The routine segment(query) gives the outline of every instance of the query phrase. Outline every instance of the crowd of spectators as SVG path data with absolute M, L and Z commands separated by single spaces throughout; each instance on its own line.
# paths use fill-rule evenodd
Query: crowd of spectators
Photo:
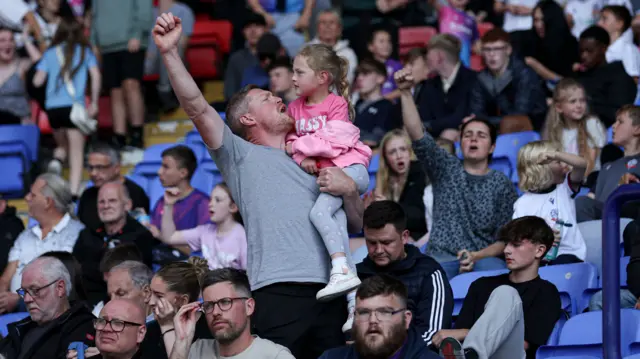
M 633 104 L 639 93 L 640 53 L 635 41 L 640 10 L 633 1 L 549 0 L 348 1 L 298 0 L 246 0 L 230 18 L 237 36 L 224 71 L 223 101 L 209 104 L 190 75 L 185 56 L 201 7 L 191 2 L 139 0 L 80 1 L 76 0 L 0 0 L 0 125 L 31 123 L 32 100 L 45 112 L 54 131 L 55 147 L 45 172 L 33 181 L 25 198 L 31 223 L 25 228 L 16 211 L 0 196 L 0 308 L 0 314 L 27 312 L 27 317 L 8 326 L 8 335 L 0 341 L 0 357 L 13 358 L 308 358 L 535 358 L 536 349 L 546 344 L 557 321 L 564 316 L 557 287 L 539 276 L 540 267 L 586 262 L 588 246 L 578 224 L 603 218 L 604 202 L 618 186 L 640 182 L 640 107 Z M 194 124 L 224 181 L 203 192 L 191 183 L 200 165 L 192 148 L 180 144 L 163 151 L 157 176 L 165 192 L 154 204 L 141 186 L 122 174 L 122 150 L 144 148 L 145 101 L 143 75 L 158 74 L 156 89 L 163 112 L 181 106 Z M 621 290 L 621 307 L 640 307 L 639 206 L 633 201 L 622 208 L 622 216 L 633 219 L 624 232 L 625 255 L 629 256 L 628 289 Z M 498 136 L 527 131 L 539 132 L 543 140 L 521 145 L 512 177 L 491 167 Z M 450 281 L 463 273 L 504 269 L 504 274 L 476 279 L 456 316 Z M 399 53 L 399 28 L 408 26 L 434 26 L 440 30 L 420 47 Z M 109 94 L 113 126 L 109 142 L 98 142 L 94 137 L 100 92 Z M 365 168 L 371 159 L 370 147 L 379 158 L 374 187 L 366 194 Z M 316 155 L 300 156 L 303 135 L 313 136 Z M 602 292 L 592 296 L 588 311 L 602 310 Z M 336 118 L 344 122 L 327 135 L 321 128 Z M 81 190 L 82 170 L 87 168 L 92 186 Z M 359 248 L 367 253 L 357 265 L 352 257 Z M 352 163 L 333 168 L 346 153 Z M 333 291 L 345 281 L 347 276 L 354 285 Z M 68 182 L 60 175 L 68 164 Z M 325 153 L 343 151 L 329 159 Z

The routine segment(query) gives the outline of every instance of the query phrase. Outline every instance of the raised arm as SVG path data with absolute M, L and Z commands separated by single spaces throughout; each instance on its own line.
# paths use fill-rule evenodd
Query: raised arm
M 173 89 L 182 107 L 194 124 L 206 145 L 211 149 L 218 149 L 222 144 L 223 131 L 225 124 L 219 115 L 208 103 L 184 65 L 179 55 L 178 46 L 182 31 L 181 19 L 170 13 L 163 13 L 156 21 L 153 31 L 153 38 L 162 57 Z

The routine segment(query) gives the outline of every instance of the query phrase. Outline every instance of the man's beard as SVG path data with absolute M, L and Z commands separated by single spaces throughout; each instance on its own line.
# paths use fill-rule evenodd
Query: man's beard
M 223 344 L 227 344 L 232 342 L 236 340 L 242 333 L 246 328 L 248 324 L 248 321 L 245 321 L 241 327 L 236 327 L 234 323 L 228 322 L 229 327 L 227 329 L 214 333 L 212 332 L 213 336 L 219 343 Z
M 354 326 L 353 331 L 355 341 L 354 344 L 356 351 L 362 359 L 386 359 L 388 358 L 401 348 L 406 339 L 407 335 L 406 322 L 403 317 L 403 320 L 389 329 L 388 334 L 386 333 L 380 328 L 379 332 L 383 337 L 381 342 L 367 343 L 366 333 L 360 333 L 357 325 Z

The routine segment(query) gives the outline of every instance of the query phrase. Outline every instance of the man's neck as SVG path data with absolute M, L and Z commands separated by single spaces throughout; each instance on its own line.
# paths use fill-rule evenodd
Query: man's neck
M 464 168 L 467 173 L 478 176 L 485 175 L 489 172 L 488 161 L 474 161 L 464 160 L 463 165 Z
M 284 150 L 285 148 L 285 142 L 286 134 L 273 135 L 271 134 L 265 133 L 259 136 L 253 136 L 249 133 L 246 137 L 246 140 L 251 143 L 257 145 L 279 149 Z
M 372 91 L 368 93 L 361 92 L 360 95 L 362 100 L 369 102 L 373 102 L 378 100 L 382 98 L 382 96 L 380 88 L 377 88 Z
M 444 62 L 442 68 L 438 73 L 442 79 L 449 79 L 453 74 L 454 71 L 457 64 L 451 64 L 447 62 Z
M 624 146 L 624 156 L 634 156 L 640 153 L 640 139 L 638 139 L 634 138 L 631 142 L 631 144 L 627 146 Z
M 43 234 L 43 239 L 47 233 L 51 232 L 53 228 L 61 221 L 65 214 L 57 211 L 51 211 L 45 214 L 42 218 L 34 218 L 37 220 Z
M 339 39 L 322 39 L 318 38 L 318 40 L 323 44 L 332 47 L 332 48 L 337 44 L 338 40 Z
M 533 280 L 539 276 L 538 272 L 539 266 L 539 262 L 535 262 L 528 267 L 520 269 L 516 271 L 511 271 L 509 275 L 509 280 L 514 283 L 521 283 Z
M 228 357 L 235 356 L 241 353 L 251 346 L 255 338 L 251 335 L 248 326 L 243 333 L 235 340 L 229 343 L 224 343 L 226 344 L 219 343 L 220 355 L 224 357 Z
M 190 195 L 193 190 L 193 188 L 188 180 L 185 180 L 181 182 L 176 186 L 181 194 L 180 199 L 182 199 Z
M 121 231 L 126 224 L 127 219 L 126 215 L 116 221 L 109 223 L 104 223 L 105 231 L 108 235 L 112 235 L 117 233 Z
M 499 77 L 503 74 L 504 74 L 507 69 L 509 65 L 510 61 L 508 58 L 507 60 L 503 67 L 496 71 L 491 71 L 492 75 L 495 77 Z

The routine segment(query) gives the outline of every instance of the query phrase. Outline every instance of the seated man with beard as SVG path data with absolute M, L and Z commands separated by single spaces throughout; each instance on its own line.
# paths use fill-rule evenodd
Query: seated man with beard
M 355 344 L 328 350 L 319 359 L 362 358 L 393 358 L 416 359 L 435 359 L 439 357 L 429 349 L 418 333 L 410 328 L 413 313 L 407 309 L 407 289 L 402 282 L 388 275 L 377 275 L 365 279 L 359 287 L 356 294 L 355 316 L 352 332 Z

